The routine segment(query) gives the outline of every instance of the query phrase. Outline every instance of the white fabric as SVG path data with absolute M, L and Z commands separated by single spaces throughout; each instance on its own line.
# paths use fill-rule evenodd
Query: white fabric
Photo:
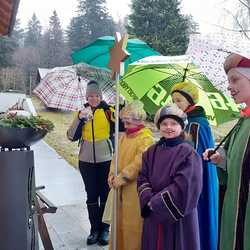
M 225 59 L 228 55 L 232 53 L 236 53 L 241 55 L 247 58 L 250 58 L 250 41 L 244 38 L 243 35 L 234 33 L 226 32 L 228 33 L 213 34 L 209 34 L 205 35 L 197 34 L 191 35 L 189 45 L 186 54 L 190 55 L 195 63 L 199 66 L 202 72 L 204 73 L 217 89 L 221 90 L 224 94 L 230 94 L 227 90 L 227 77 L 224 71 L 224 66 L 223 66 Z
M 250 80 L 250 68 L 238 67 L 236 67 L 235 70 Z

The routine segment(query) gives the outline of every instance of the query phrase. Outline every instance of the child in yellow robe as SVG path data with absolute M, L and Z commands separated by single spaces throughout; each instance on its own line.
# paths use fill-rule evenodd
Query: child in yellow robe
M 114 175 L 114 157 L 111 164 L 108 181 L 111 189 L 110 195 L 112 195 L 114 189 L 118 190 L 117 223 L 117 229 L 116 250 L 141 250 L 141 242 L 142 226 L 143 222 L 140 213 L 139 201 L 137 191 L 137 177 L 141 168 L 142 162 L 142 154 L 147 148 L 153 144 L 152 132 L 144 126 L 144 121 L 146 118 L 146 114 L 143 108 L 143 104 L 139 101 L 134 101 L 126 106 L 121 110 L 120 115 L 125 127 L 125 133 L 120 137 L 119 142 L 118 169 L 118 176 Z M 110 242 L 110 249 L 112 249 L 112 242 Z M 111 196 L 108 200 L 112 200 Z M 111 235 L 113 230 L 111 228 Z

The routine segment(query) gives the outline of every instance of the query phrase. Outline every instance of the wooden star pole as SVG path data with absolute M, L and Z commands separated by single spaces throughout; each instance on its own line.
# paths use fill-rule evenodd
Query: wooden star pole
M 121 73 L 125 70 L 122 69 L 124 66 L 123 62 L 129 57 L 129 53 L 125 50 L 127 45 L 128 36 L 125 34 L 121 39 L 121 37 L 120 33 L 116 32 L 115 35 L 115 40 L 114 47 L 110 49 L 110 61 L 108 66 L 111 68 L 112 72 L 112 79 L 115 80 L 116 88 L 116 94 L 115 117 L 115 154 L 114 175 L 117 176 L 118 174 L 118 158 L 119 150 L 118 146 L 119 132 L 119 95 L 120 97 L 119 90 L 119 81 Z M 114 193 L 113 201 L 112 226 L 112 249 L 115 250 L 117 249 L 117 220 L 118 216 L 117 211 L 117 202 L 118 192 L 115 188 Z

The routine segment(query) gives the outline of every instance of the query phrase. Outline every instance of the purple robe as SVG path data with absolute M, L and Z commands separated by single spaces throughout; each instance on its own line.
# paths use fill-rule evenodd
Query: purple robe
M 142 242 L 142 250 L 200 250 L 198 218 L 197 211 L 197 206 L 202 187 L 202 163 L 200 157 L 188 143 L 183 142 L 177 145 L 169 146 L 156 144 L 150 147 L 143 155 L 142 169 L 138 177 L 138 190 L 140 201 L 140 205 L 142 210 L 150 201 L 152 209 L 150 215 L 144 219 Z

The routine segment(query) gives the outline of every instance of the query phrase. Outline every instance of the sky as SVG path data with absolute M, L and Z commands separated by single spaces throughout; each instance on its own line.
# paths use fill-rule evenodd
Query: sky
M 20 0 L 20 3 L 18 13 L 18 18 L 20 18 L 22 26 L 26 26 L 28 21 L 31 17 L 34 12 L 35 12 L 43 27 L 48 26 L 48 22 L 49 18 L 52 14 L 53 10 L 56 9 L 60 19 L 63 28 L 67 27 L 70 21 L 71 17 L 75 16 L 76 11 L 77 7 L 77 0 L 44 0 L 40 1 L 34 0 Z M 197 0 L 182 0 L 182 12 L 186 14 L 191 14 L 199 25 L 201 33 L 205 33 L 214 32 L 217 28 L 212 24 L 217 24 L 219 19 L 221 19 L 222 13 L 226 12 L 222 10 L 227 6 L 231 8 L 230 0 L 211 0 L 207 1 Z M 119 17 L 123 17 L 128 14 L 129 14 L 130 10 L 129 6 L 131 2 L 130 0 L 106 0 L 108 9 L 110 13 L 116 21 Z
M 44 0 L 40 1 L 34 0 L 20 0 L 20 3 L 18 11 L 17 17 L 21 19 L 21 24 L 26 26 L 28 21 L 31 17 L 34 12 L 35 12 L 43 27 L 44 26 L 48 26 L 48 21 L 50 16 L 51 16 L 54 9 L 56 10 L 61 22 L 63 29 L 67 27 L 69 23 L 71 18 L 76 15 L 77 4 L 77 0 Z M 124 17 L 130 10 L 129 5 L 131 0 L 106 0 L 108 9 L 111 15 L 117 20 L 119 16 Z

